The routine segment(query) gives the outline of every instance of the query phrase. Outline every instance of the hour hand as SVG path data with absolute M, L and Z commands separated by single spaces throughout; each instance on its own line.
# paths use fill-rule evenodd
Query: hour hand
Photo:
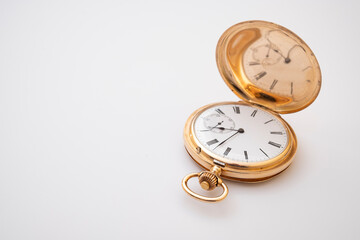
M 236 129 L 236 133 L 235 133 L 220 143 L 212 150 L 214 150 L 218 147 L 220 146 L 226 142 L 231 138 L 240 133 L 244 133 L 244 129 L 240 128 L 237 130 Z

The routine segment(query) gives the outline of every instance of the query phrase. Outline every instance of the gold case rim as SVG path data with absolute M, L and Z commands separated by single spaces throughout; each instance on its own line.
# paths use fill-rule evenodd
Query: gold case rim
M 296 151 L 297 145 L 297 141 L 295 133 L 288 123 L 277 113 L 263 107 L 243 101 L 237 102 L 228 101 L 226 102 L 219 102 L 206 105 L 198 109 L 190 115 L 185 125 L 184 132 L 185 147 L 189 154 L 199 165 L 208 170 L 215 165 L 214 159 L 225 164 L 225 166 L 221 166 L 222 170 L 222 177 L 232 180 L 250 182 L 264 181 L 284 171 L 291 163 Z M 239 162 L 223 158 L 212 153 L 202 146 L 196 138 L 194 131 L 194 124 L 196 119 L 203 111 L 214 106 L 223 105 L 228 105 L 226 104 L 246 105 L 260 109 L 271 114 L 279 120 L 284 126 L 288 134 L 288 145 L 282 153 L 274 158 L 265 161 L 253 163 Z M 200 146 L 201 152 L 197 151 Z

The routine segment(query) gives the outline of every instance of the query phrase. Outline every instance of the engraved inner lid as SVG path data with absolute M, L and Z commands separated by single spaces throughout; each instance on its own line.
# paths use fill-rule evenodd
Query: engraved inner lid
M 240 23 L 233 26 L 226 30 L 219 40 L 216 51 L 216 56 L 218 68 L 224 80 L 233 92 L 242 99 L 249 102 L 259 104 L 279 113 L 290 113 L 300 111 L 312 103 L 316 98 L 320 90 L 321 84 L 321 74 L 319 66 L 315 56 L 311 50 L 303 40 L 289 30 L 273 23 L 262 21 L 250 21 Z

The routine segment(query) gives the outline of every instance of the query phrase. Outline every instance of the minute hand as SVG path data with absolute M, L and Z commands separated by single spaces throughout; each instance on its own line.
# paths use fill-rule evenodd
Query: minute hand
M 220 143 L 212 150 L 214 150 L 218 147 L 225 143 L 227 141 L 231 138 L 238 134 L 238 133 L 243 132 L 243 129 L 241 128 L 239 128 L 236 133 L 235 133 Z

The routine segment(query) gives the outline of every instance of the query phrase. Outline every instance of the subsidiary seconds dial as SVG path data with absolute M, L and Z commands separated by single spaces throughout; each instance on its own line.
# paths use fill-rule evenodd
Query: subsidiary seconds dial
M 259 108 L 245 104 L 237 103 L 229 104 L 218 105 L 207 109 L 200 114 L 195 121 L 194 126 L 194 132 L 199 145 L 203 149 L 216 157 L 219 157 L 231 160 L 243 162 L 259 162 L 268 160 L 274 158 L 282 153 L 288 145 L 288 132 L 282 122 L 273 114 Z M 209 126 L 210 119 L 212 126 Z M 221 125 L 226 122 L 226 125 Z
M 226 133 L 233 130 L 235 125 L 234 121 L 229 117 L 224 114 L 220 109 L 215 109 L 216 113 L 210 115 L 203 118 L 204 122 L 205 129 L 201 131 L 212 131 L 218 133 Z

